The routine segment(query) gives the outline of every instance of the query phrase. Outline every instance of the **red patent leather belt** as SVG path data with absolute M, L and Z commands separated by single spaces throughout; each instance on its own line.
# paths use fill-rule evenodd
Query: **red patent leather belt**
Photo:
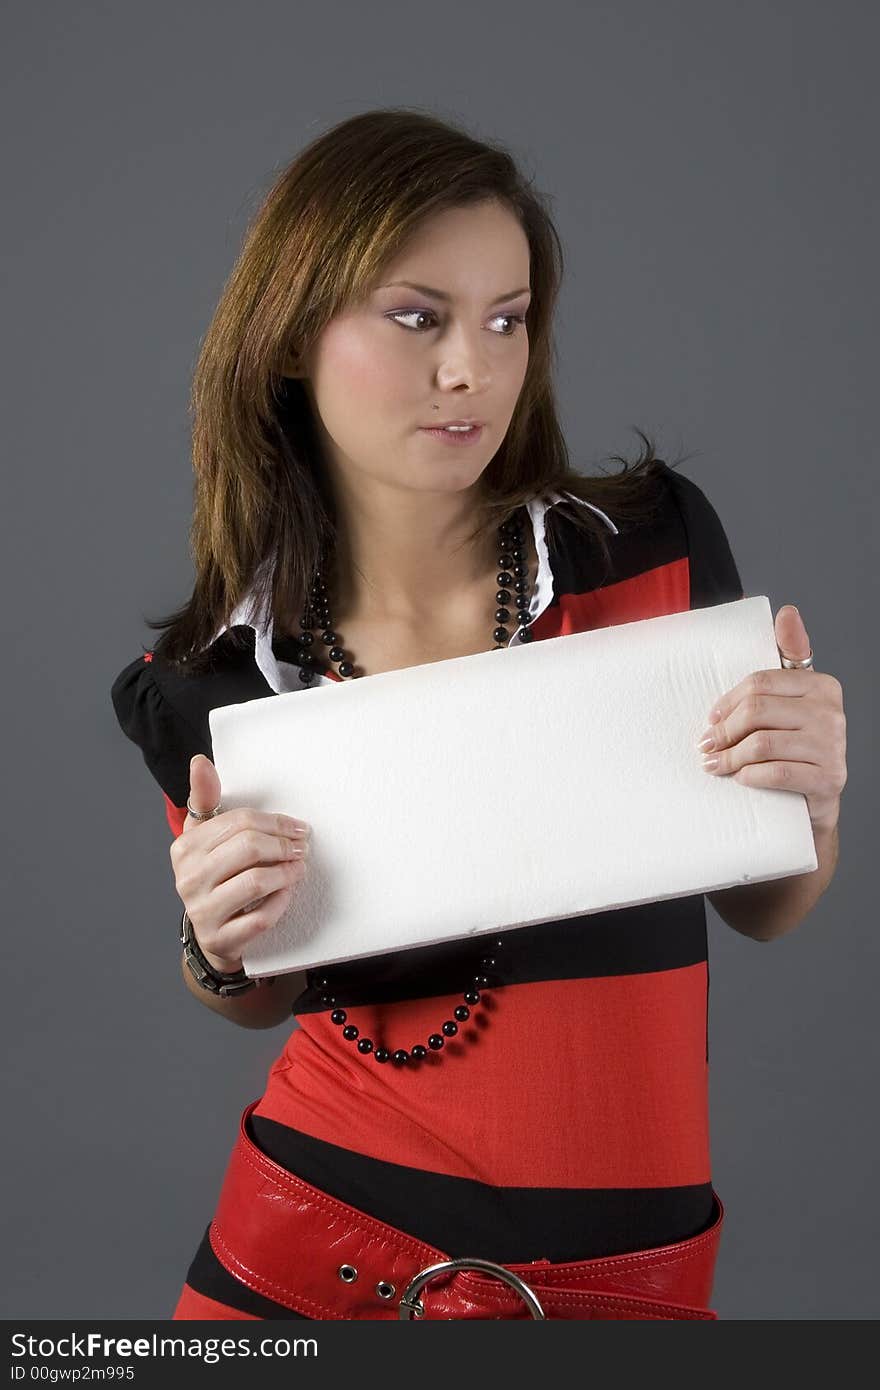
M 247 1130 L 247 1121 L 258 1100 L 245 1107 L 208 1236 L 220 1263 L 248 1288 L 312 1319 L 397 1319 L 413 1317 L 432 1319 L 716 1319 L 717 1314 L 708 1308 L 725 1209 L 715 1193 L 715 1218 L 710 1228 L 689 1239 L 637 1252 L 565 1263 L 536 1260 L 528 1263 L 501 1265 L 481 1258 L 451 1259 L 445 1253 L 326 1194 L 275 1163 L 255 1145 Z

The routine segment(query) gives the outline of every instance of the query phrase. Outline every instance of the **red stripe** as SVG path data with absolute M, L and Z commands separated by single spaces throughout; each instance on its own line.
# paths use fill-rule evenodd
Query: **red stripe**
M 687 557 L 662 565 L 631 578 L 588 592 L 559 595 L 559 605 L 547 608 L 531 626 L 536 639 L 565 635 L 689 610 L 690 581 Z
M 217 1301 L 191 1288 L 188 1284 L 184 1283 L 179 1299 L 172 1316 L 172 1320 L 261 1320 L 257 1315 L 249 1313 Z
M 342 1038 L 328 1011 L 305 1015 L 268 1074 L 266 1090 L 254 1112 L 341 1147 L 391 1162 L 502 1186 L 547 1187 L 642 1187 L 699 1184 L 710 1180 L 706 1046 L 706 962 L 668 971 L 511 985 L 495 989 L 439 1055 L 415 1068 L 379 1064 Z M 348 1008 L 348 1019 L 377 1044 L 408 1048 L 437 1030 L 461 999 L 458 995 Z
M 175 838 L 182 833 L 187 811 L 185 806 L 181 808 L 174 805 L 170 798 L 163 791 L 166 813 L 166 817 L 169 825 Z

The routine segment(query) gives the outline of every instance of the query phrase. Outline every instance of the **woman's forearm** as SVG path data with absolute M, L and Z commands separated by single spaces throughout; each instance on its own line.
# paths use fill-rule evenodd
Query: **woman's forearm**
M 293 1001 L 306 986 L 306 972 L 292 972 L 277 976 L 271 983 L 259 984 L 255 988 L 239 994 L 225 997 L 217 995 L 199 985 L 186 964 L 185 957 L 181 953 L 181 969 L 187 989 L 200 1004 L 241 1027 L 253 1029 L 266 1029 L 276 1026 L 290 1016 Z

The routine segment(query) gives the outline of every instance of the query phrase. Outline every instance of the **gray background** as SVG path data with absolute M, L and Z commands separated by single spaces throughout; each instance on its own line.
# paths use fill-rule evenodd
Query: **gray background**
M 876 1317 L 876 938 L 874 835 L 877 638 L 875 435 L 868 390 L 877 383 L 877 7 L 868 3 L 633 3 L 384 5 L 203 3 L 5 6 L 2 90 L 6 208 L 3 220 L 4 316 L 5 853 L 5 1267 L 5 1318 L 167 1318 L 212 1209 L 243 1104 L 259 1095 L 285 1031 L 246 1032 L 199 1008 L 180 982 L 176 898 L 161 793 L 112 716 L 110 681 L 151 640 L 142 615 L 166 611 L 188 595 L 192 572 L 185 543 L 192 497 L 186 395 L 198 345 L 251 216 L 278 170 L 321 130 L 374 105 L 418 104 L 507 143 L 550 195 L 568 253 L 568 271 L 558 329 L 563 420 L 577 467 L 594 472 L 607 453 L 635 451 L 634 423 L 656 434 L 660 456 L 691 453 L 684 470 L 702 486 L 724 521 L 747 592 L 800 606 L 817 661 L 844 684 L 849 743 L 838 874 L 817 908 L 792 935 L 766 946 L 743 939 L 710 912 L 712 1177 L 728 1211 L 713 1303 L 723 1319 Z

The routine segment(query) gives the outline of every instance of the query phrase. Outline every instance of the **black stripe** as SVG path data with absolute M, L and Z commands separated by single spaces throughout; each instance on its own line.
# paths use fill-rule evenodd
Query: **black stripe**
M 281 1166 L 338 1199 L 425 1242 L 453 1257 L 472 1256 L 513 1263 L 545 1258 L 554 1262 L 592 1258 L 653 1247 L 693 1236 L 711 1225 L 714 1205 L 711 1183 L 653 1188 L 547 1188 L 497 1187 L 472 1180 L 428 1172 L 355 1153 L 258 1115 L 249 1116 L 249 1133 L 259 1148 Z
M 699 485 L 687 476 L 665 467 L 673 495 L 685 528 L 690 578 L 690 608 L 694 610 L 738 600 L 743 597 L 743 587 L 725 530 L 715 509 Z
M 313 1320 L 251 1290 L 226 1269 L 218 1259 L 210 1244 L 209 1236 L 210 1222 L 187 1272 L 186 1283 L 197 1292 L 236 1309 L 264 1319 L 290 1319 Z
M 654 516 L 640 524 L 621 526 L 617 535 L 607 532 L 612 558 L 608 569 L 597 543 L 562 510 L 554 507 L 547 514 L 546 535 L 555 593 L 549 607 L 558 606 L 560 595 L 582 595 L 613 584 L 636 578 L 652 570 L 683 559 L 687 554 L 687 535 L 680 515 L 673 503 L 671 487 L 661 484 L 656 497 Z M 671 472 L 665 464 L 661 466 L 664 477 Z
M 489 949 L 497 963 L 495 983 L 522 983 L 664 971 L 704 962 L 707 957 L 705 898 L 700 894 L 563 919 L 445 943 L 419 947 L 306 971 L 309 988 L 296 999 L 295 1016 L 322 1011 L 320 979 L 328 979 L 333 998 L 339 1006 L 389 1002 L 464 992 Z M 492 946 L 497 940 L 503 943 L 498 950 Z

